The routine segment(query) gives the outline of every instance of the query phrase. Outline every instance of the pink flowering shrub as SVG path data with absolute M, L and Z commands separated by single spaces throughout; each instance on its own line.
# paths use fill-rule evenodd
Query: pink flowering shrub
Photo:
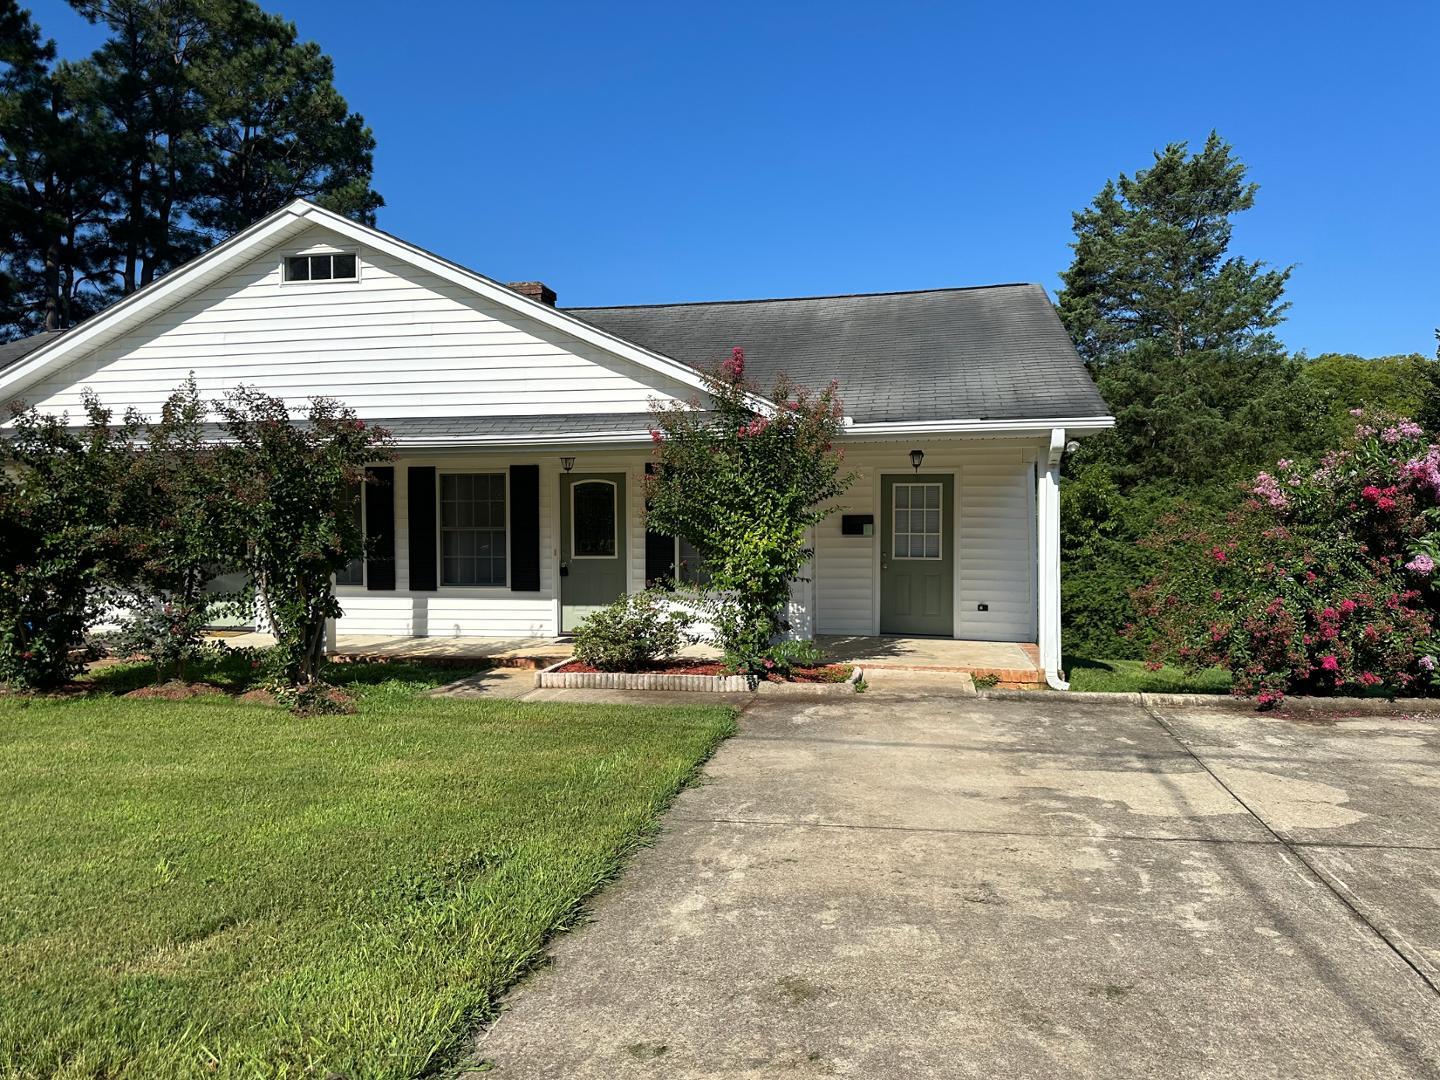
M 1429 443 L 1419 425 L 1401 418 L 1371 416 L 1361 411 L 1351 440 L 1310 465 L 1285 460 L 1255 478 L 1242 503 L 1217 526 L 1197 526 L 1172 518 L 1147 542 L 1161 570 L 1132 596 L 1156 661 L 1170 659 L 1190 667 L 1223 666 L 1232 672 L 1236 694 L 1255 694 L 1262 706 L 1278 704 L 1287 693 L 1426 693 L 1434 686 L 1440 603 L 1436 570 L 1440 560 L 1440 445 Z

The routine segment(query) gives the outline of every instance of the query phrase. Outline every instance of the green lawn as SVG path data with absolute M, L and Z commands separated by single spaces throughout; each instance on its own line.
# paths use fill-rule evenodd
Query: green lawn
M 1194 674 L 1177 667 L 1167 665 L 1156 671 L 1147 670 L 1143 661 L 1131 660 L 1105 660 L 1077 657 L 1065 657 L 1064 666 L 1072 691 L 1089 692 L 1129 692 L 1229 694 L 1231 681 L 1230 672 L 1218 668 L 1206 669 Z
M 239 704 L 231 696 L 171 703 L 117 698 L 0 699 L 0 941 L 0 1077 L 323 1077 L 330 1070 L 354 1080 L 417 1076 L 451 1061 L 501 992 L 535 961 L 548 934 L 572 920 L 582 899 L 604 883 L 734 723 L 731 709 L 560 705 L 425 699 L 418 690 L 443 678 L 433 672 L 357 666 L 339 673 L 359 694 L 358 714 L 301 719 L 273 706 Z

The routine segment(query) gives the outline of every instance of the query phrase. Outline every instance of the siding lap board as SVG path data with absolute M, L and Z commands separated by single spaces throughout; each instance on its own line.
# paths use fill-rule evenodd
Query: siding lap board
M 283 397 L 292 408 L 303 408 L 316 394 L 339 397 L 364 417 L 451 416 L 645 412 L 652 398 L 689 398 L 690 389 L 372 249 L 360 246 L 361 273 L 359 282 L 281 283 L 279 266 L 283 254 L 327 242 L 333 235 L 317 226 L 151 318 L 145 325 L 107 342 L 29 387 L 23 397 L 43 410 L 80 412 L 82 388 L 91 387 L 107 406 L 154 415 L 168 395 L 192 372 L 203 395 L 214 398 L 243 382 Z

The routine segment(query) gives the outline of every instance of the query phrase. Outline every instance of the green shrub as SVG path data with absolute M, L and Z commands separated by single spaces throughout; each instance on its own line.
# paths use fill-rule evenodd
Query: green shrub
M 132 552 L 124 531 L 132 457 L 127 447 L 136 430 L 132 423 L 112 428 L 109 413 L 87 395 L 88 427 L 80 433 L 66 427 L 66 418 L 14 407 L 11 427 L 0 439 L 0 682 L 22 689 L 49 689 L 61 685 L 79 669 L 83 634 L 113 600 L 112 582 L 125 575 Z
M 824 653 L 810 640 L 785 640 L 773 644 L 764 655 L 763 665 L 767 671 L 782 675 L 789 675 L 796 667 L 817 667 L 825 662 Z
M 1440 562 L 1440 444 L 1429 443 L 1418 424 L 1394 417 L 1366 417 L 1358 411 L 1353 438 L 1311 466 L 1285 460 L 1253 479 L 1249 497 L 1220 524 L 1209 527 L 1176 517 L 1150 543 L 1161 571 L 1136 594 L 1136 606 L 1153 640 L 1152 663 L 1171 658 L 1190 670 L 1218 665 L 1232 672 L 1236 693 L 1255 693 L 1262 705 L 1279 703 L 1286 693 L 1429 693 L 1435 685 L 1439 592 L 1434 581 Z
M 676 609 L 663 591 L 649 590 L 640 593 L 628 594 L 586 618 L 575 631 L 574 659 L 605 672 L 635 672 L 652 663 L 671 658 L 692 640 L 686 632 L 690 616 Z

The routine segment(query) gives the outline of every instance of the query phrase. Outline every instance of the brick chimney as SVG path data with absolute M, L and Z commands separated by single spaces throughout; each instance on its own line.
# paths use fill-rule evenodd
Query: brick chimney
M 556 306 L 557 294 L 542 282 L 537 281 L 509 282 L 506 287 L 524 296 L 552 307 Z

